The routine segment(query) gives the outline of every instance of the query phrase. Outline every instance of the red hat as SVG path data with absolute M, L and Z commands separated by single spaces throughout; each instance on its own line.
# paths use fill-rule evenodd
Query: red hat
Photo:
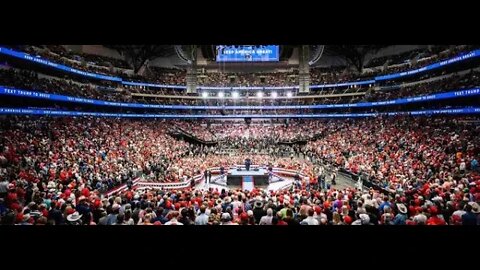
M 318 206 L 315 206 L 315 212 L 317 215 L 321 213 L 322 210 L 320 206 L 316 205 Z
M 83 188 L 81 192 L 82 195 L 86 197 L 89 197 L 90 195 L 90 190 L 87 188 Z
M 345 223 L 349 225 L 351 224 L 353 220 L 352 219 L 350 216 L 346 215 L 347 216 L 343 216 L 345 217 L 343 218 Z
M 417 223 L 412 220 L 406 220 L 406 225 L 417 225 L 415 224 Z
M 431 206 L 429 209 L 431 214 L 433 215 L 437 215 L 438 213 L 438 208 L 435 206 Z
M 454 224 L 459 223 L 461 224 L 462 222 L 462 217 L 458 215 L 452 215 L 452 220 Z
M 68 208 L 66 212 L 67 214 L 68 215 L 75 213 L 75 209 L 71 208 L 69 208 L 69 210 Z
M 174 204 L 175 210 L 179 210 L 181 206 L 180 203 L 178 203 L 178 202 Z
M 330 206 L 330 202 L 329 201 L 325 201 L 323 204 L 324 208 L 329 208 Z
M 18 213 L 16 217 L 16 223 L 20 223 L 23 222 L 24 217 L 23 213 Z
M 247 220 L 249 219 L 248 214 L 246 212 L 242 212 L 240 216 L 240 218 L 242 221 Z
M 155 225 L 162 225 L 160 221 L 156 221 L 152 224 Z
M 97 198 L 94 202 L 94 206 L 95 208 L 99 208 L 101 204 L 101 201 L 98 199 Z
M 15 202 L 11 204 L 10 207 L 13 211 L 14 210 L 20 211 L 22 207 L 16 202 Z
M 172 205 L 173 204 L 169 201 L 166 202 L 166 207 L 167 209 L 171 209 Z

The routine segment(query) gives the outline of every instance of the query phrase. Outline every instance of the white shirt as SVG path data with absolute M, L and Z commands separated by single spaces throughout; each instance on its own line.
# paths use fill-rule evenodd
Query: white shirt
M 177 221 L 177 219 L 173 218 L 172 219 L 164 224 L 165 225 L 183 225 L 183 223 Z
M 208 224 L 209 216 L 204 213 L 196 217 L 195 221 L 195 225 L 206 225 Z
M 310 216 L 308 217 L 301 222 L 304 222 L 308 224 L 306 225 L 319 225 L 319 224 L 318 220 L 313 217 L 314 216 Z
M 270 216 L 265 216 L 261 217 L 259 224 L 260 225 L 272 225 L 272 218 L 274 217 Z

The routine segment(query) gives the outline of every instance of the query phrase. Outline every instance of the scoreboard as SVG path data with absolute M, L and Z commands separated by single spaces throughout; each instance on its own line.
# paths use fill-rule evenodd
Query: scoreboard
M 219 62 L 272 62 L 279 61 L 279 45 L 216 45 L 216 61 Z

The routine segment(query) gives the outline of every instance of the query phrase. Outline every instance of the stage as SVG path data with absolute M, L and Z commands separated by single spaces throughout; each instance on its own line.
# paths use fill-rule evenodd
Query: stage
M 269 176 L 268 171 L 262 168 L 251 169 L 248 171 L 243 168 L 241 169 L 233 169 L 228 171 L 227 176 L 227 180 L 226 182 L 227 186 L 234 186 L 238 187 L 243 186 L 245 182 L 249 182 L 248 186 L 252 185 L 264 188 L 268 186 L 269 182 Z
M 210 188 L 225 189 L 234 189 L 251 190 L 254 188 L 260 188 L 270 190 L 276 190 L 288 187 L 293 183 L 293 177 L 285 176 L 280 177 L 280 176 L 274 173 L 269 176 L 269 172 L 267 169 L 259 167 L 251 167 L 249 171 L 246 170 L 244 166 L 227 170 L 225 174 L 212 177 L 211 181 L 208 184 L 201 180 L 201 183 L 195 187 L 202 190 Z

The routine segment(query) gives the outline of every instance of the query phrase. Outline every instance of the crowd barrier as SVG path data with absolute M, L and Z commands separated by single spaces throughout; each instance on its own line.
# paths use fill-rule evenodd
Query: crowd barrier
M 151 189 L 170 190 L 172 189 L 179 190 L 191 187 L 191 178 L 181 182 L 150 182 L 144 181 L 140 178 L 138 178 L 133 181 L 133 188 L 141 189 L 145 189 L 147 188 Z M 278 175 L 288 176 L 292 177 L 298 174 L 302 178 L 307 181 L 309 178 L 303 174 L 297 171 L 288 169 L 280 168 L 273 168 L 272 172 Z M 107 197 L 114 195 L 120 192 L 125 191 L 129 187 L 125 184 L 105 193 Z M 193 177 L 196 184 L 197 184 L 204 180 L 203 174 L 200 174 Z M 213 167 L 209 169 L 213 174 L 219 174 L 220 170 L 220 167 Z M 246 167 L 243 165 L 234 165 L 227 168 L 229 169 L 242 168 Z M 286 189 L 290 187 L 293 183 L 288 183 L 279 189 Z M 252 169 L 257 168 L 264 167 L 259 165 L 252 165 L 251 167 Z
M 0 95 L 22 97 L 55 101 L 84 104 L 99 106 L 107 106 L 127 108 L 158 109 L 187 110 L 213 110 L 217 109 L 226 110 L 260 109 L 264 110 L 283 109 L 330 109 L 353 108 L 365 108 L 392 105 L 400 105 L 414 103 L 469 97 L 480 96 L 480 88 L 460 89 L 453 91 L 420 96 L 373 102 L 348 103 L 340 104 L 299 105 L 285 105 L 243 106 L 212 106 L 190 105 L 170 105 L 150 104 L 134 103 L 116 102 L 70 96 L 45 93 L 9 87 L 0 86 Z M 308 95 L 304 98 L 311 98 Z

